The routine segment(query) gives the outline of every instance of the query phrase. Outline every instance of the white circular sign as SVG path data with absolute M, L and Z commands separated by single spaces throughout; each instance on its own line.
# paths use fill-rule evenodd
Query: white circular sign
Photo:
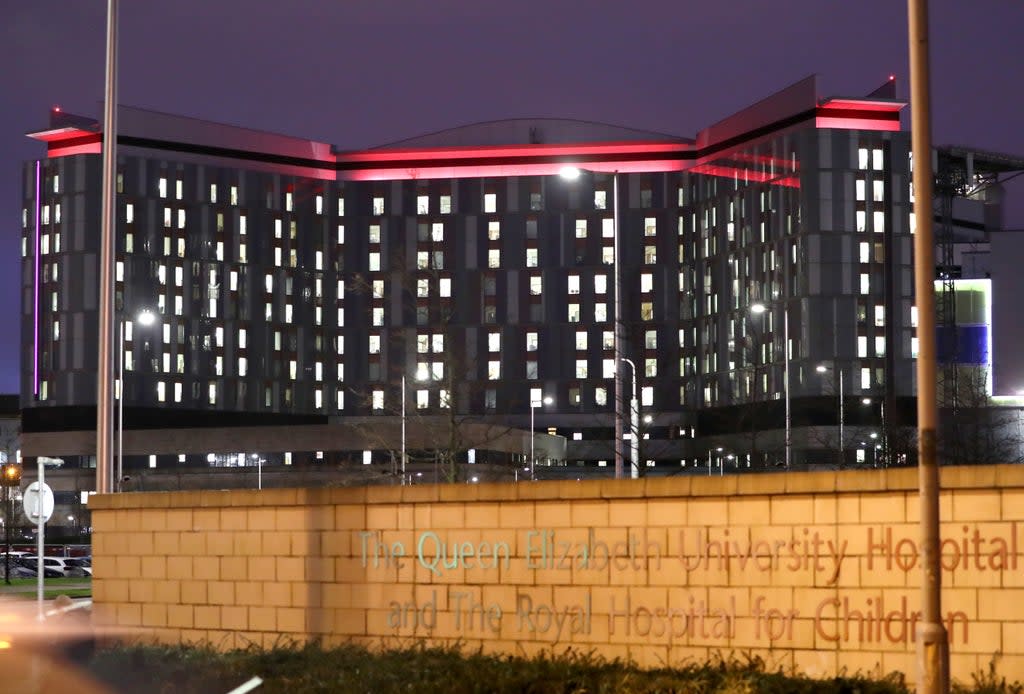
M 40 495 L 40 485 L 38 481 L 30 484 L 23 494 L 23 509 L 27 519 L 36 525 L 39 521 L 40 509 L 43 523 L 47 522 L 51 518 L 54 508 L 54 495 L 48 484 L 42 483 L 42 491 Z

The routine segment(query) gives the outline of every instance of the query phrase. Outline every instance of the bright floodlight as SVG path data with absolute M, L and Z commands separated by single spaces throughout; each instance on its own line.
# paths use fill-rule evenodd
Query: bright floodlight
M 872 402 L 871 398 L 866 397 L 862 399 L 862 404 L 866 405 L 870 405 Z
M 560 169 L 559 174 L 563 179 L 571 181 L 577 180 L 581 176 L 581 171 L 578 167 L 572 166 L 565 166 Z
M 763 314 L 766 310 L 766 306 L 762 303 L 755 303 L 750 306 L 750 311 L 755 314 Z
M 819 373 L 824 373 L 828 370 L 826 366 L 824 365 L 817 365 L 815 370 Z
M 156 314 L 152 311 L 147 309 L 140 312 L 137 317 L 138 323 L 143 326 L 149 326 L 154 324 L 156 320 Z
M 546 405 L 549 405 L 553 403 L 553 398 L 549 396 L 543 398 L 542 403 Z

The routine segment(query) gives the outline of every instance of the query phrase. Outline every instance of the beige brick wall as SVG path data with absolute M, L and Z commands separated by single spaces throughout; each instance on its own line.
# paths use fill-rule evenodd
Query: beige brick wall
M 915 469 L 856 472 L 578 482 L 126 494 L 93 497 L 95 619 L 102 624 L 148 629 L 161 642 L 208 641 L 218 646 L 272 645 L 281 637 L 375 644 L 406 644 L 409 638 L 522 654 L 574 647 L 653 666 L 737 652 L 756 653 L 772 663 L 827 677 L 839 671 L 913 671 L 915 609 L 919 601 L 918 506 Z M 980 467 L 942 470 L 944 617 L 950 629 L 952 675 L 964 681 L 994 660 L 1001 675 L 1024 681 L 1024 467 Z

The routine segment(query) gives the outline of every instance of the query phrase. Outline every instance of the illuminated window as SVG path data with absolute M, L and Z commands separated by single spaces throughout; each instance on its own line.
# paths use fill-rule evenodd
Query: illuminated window
M 652 291 L 653 287 L 653 275 L 650 273 L 642 273 L 640 279 L 640 288 L 642 293 L 648 293 Z
M 529 279 L 529 291 L 531 295 L 537 296 L 542 294 L 542 288 L 543 282 L 541 276 L 531 276 Z
M 858 357 L 867 357 L 867 349 L 868 341 L 866 336 L 858 336 L 857 340 L 858 350 Z
M 653 302 L 642 302 L 640 314 L 641 314 L 641 320 L 649 321 L 654 319 L 653 308 Z
M 488 333 L 488 352 L 496 352 L 500 351 L 501 345 L 501 337 L 500 333 Z
M 603 302 L 599 302 L 595 304 L 594 314 L 596 322 L 603 322 L 608 320 L 607 308 L 607 304 Z
M 614 219 L 604 218 L 602 221 L 602 238 L 614 238 L 615 234 L 615 230 Z
M 290 192 L 285 192 L 285 211 L 293 211 L 293 194 Z
M 652 217 L 646 217 L 644 220 L 644 236 L 655 236 L 657 232 L 657 222 L 656 218 Z
M 641 390 L 641 405 L 648 407 L 653 406 L 653 387 L 649 386 L 644 386 Z
M 125 221 L 129 224 L 134 222 L 134 204 L 128 203 L 125 208 Z
M 418 195 L 416 199 L 417 205 L 417 215 L 424 215 L 429 214 L 429 196 L 425 195 Z
M 885 226 L 885 215 L 884 211 L 878 210 L 872 213 L 874 232 L 877 233 L 883 233 Z
M 345 216 L 345 201 L 343 197 L 339 196 L 337 200 L 337 216 Z
M 577 350 L 582 351 L 587 349 L 588 341 L 588 333 L 585 331 L 577 331 L 575 334 L 575 345 Z
M 419 278 L 421 279 L 417 279 L 417 288 L 416 292 L 418 297 L 429 297 L 429 279 Z
M 855 199 L 858 201 L 864 201 L 866 198 L 866 181 L 863 179 L 857 179 L 855 183 Z
M 372 200 L 372 214 L 376 216 L 381 216 L 385 214 L 385 202 L 384 197 L 380 196 L 375 196 Z
M 871 385 L 871 369 L 867 367 L 862 367 L 861 372 L 861 389 L 864 390 L 870 389 Z
M 586 378 L 588 373 L 588 363 L 586 359 L 577 359 L 575 362 L 575 374 L 577 378 Z
M 534 360 L 527 360 L 526 363 L 526 378 L 532 380 L 538 378 L 538 362 Z
M 607 358 L 602 360 L 602 378 L 613 378 L 615 375 L 615 359 Z
M 857 154 L 858 160 L 857 169 L 864 170 L 868 169 L 869 159 L 869 150 L 866 148 L 859 148 Z
M 496 249 L 489 249 L 487 258 L 488 260 L 488 268 L 500 268 L 500 250 Z
M 885 310 L 884 305 L 875 305 L 874 310 L 874 322 L 875 326 L 879 327 L 883 327 L 885 324 Z
M 884 336 L 875 336 L 875 350 L 876 356 L 880 357 L 885 355 L 886 345 L 886 341 Z
M 603 387 L 597 387 L 594 392 L 595 398 L 595 404 L 599 406 L 603 406 L 607 405 L 608 399 L 607 393 L 607 389 Z
M 594 290 L 596 294 L 605 294 L 607 290 L 607 279 L 606 275 L 599 274 L 594 276 Z
M 581 317 L 580 310 L 580 304 L 576 303 L 570 303 L 568 306 L 568 322 L 574 323 L 575 322 L 579 322 Z
M 487 371 L 488 375 L 488 380 L 496 380 L 500 379 L 501 371 L 501 362 L 497 360 L 488 361 Z
M 176 199 L 181 200 L 183 199 L 183 181 L 177 178 L 175 188 L 175 195 Z
M 587 219 L 577 219 L 575 222 L 575 234 L 576 238 L 587 238 Z
M 158 179 L 158 194 L 160 198 L 166 198 L 168 189 L 167 184 L 167 180 L 164 176 Z
M 384 307 L 376 307 L 372 309 L 372 325 L 380 327 L 384 325 Z
M 644 264 L 656 264 L 657 260 L 656 261 L 657 255 L 656 246 L 650 245 L 644 247 Z
M 534 248 L 526 248 L 525 267 L 538 267 L 539 254 L 538 249 Z
M 379 354 L 381 350 L 381 337 L 378 335 L 370 335 L 368 341 L 368 354 Z
M 530 352 L 536 351 L 538 348 L 538 332 L 526 332 L 526 337 L 525 342 L 527 351 Z
M 488 221 L 487 234 L 489 240 L 496 240 L 500 239 L 500 222 L 496 221 Z
M 870 275 L 866 273 L 860 273 L 860 294 L 864 295 L 870 293 Z
M 452 280 L 449 278 L 441 278 L 439 281 L 439 296 L 446 298 L 451 296 L 451 292 Z
M 431 240 L 434 242 L 439 242 L 443 241 L 444 237 L 444 223 L 433 223 L 431 226 Z
M 372 409 L 378 411 L 384 409 L 384 394 L 383 390 L 373 390 L 372 392 L 371 399 Z
M 416 390 L 416 405 L 418 409 L 426 409 L 429 405 L 429 390 Z
M 872 168 L 879 171 L 883 170 L 884 164 L 884 158 L 882 149 L 872 149 Z
M 492 213 L 496 212 L 496 193 L 486 193 L 484 196 L 484 213 Z
M 876 201 L 880 201 L 884 200 L 884 181 L 880 180 L 874 180 L 872 184 L 872 200 Z
M 657 330 L 649 330 L 645 332 L 645 348 L 650 349 L 657 349 Z
M 599 210 L 603 210 L 607 208 L 607 192 L 603 190 L 594 190 L 594 205 L 595 209 Z
M 441 195 L 439 201 L 439 210 L 441 214 L 450 214 L 452 210 L 451 203 L 451 195 Z
M 657 377 L 657 360 L 654 358 L 646 358 L 644 365 L 644 375 L 648 377 Z
M 379 271 L 381 267 L 380 259 L 382 255 L 378 252 L 370 252 L 369 255 L 369 271 Z

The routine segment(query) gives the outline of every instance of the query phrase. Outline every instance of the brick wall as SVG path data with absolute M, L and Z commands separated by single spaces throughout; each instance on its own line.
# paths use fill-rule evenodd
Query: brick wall
M 913 629 L 919 584 L 916 469 L 895 470 L 509 484 L 139 493 L 93 497 L 95 619 L 102 624 L 143 627 L 161 641 L 209 641 L 221 647 L 274 643 L 280 636 L 336 642 L 407 643 L 411 637 L 519 654 L 572 647 L 653 666 L 707 657 L 715 652 L 758 653 L 770 662 L 821 676 L 841 671 L 914 671 Z M 996 657 L 998 671 L 1009 678 L 1024 678 L 1024 466 L 982 466 L 942 469 L 944 564 L 943 614 L 951 630 L 951 670 L 964 681 Z

